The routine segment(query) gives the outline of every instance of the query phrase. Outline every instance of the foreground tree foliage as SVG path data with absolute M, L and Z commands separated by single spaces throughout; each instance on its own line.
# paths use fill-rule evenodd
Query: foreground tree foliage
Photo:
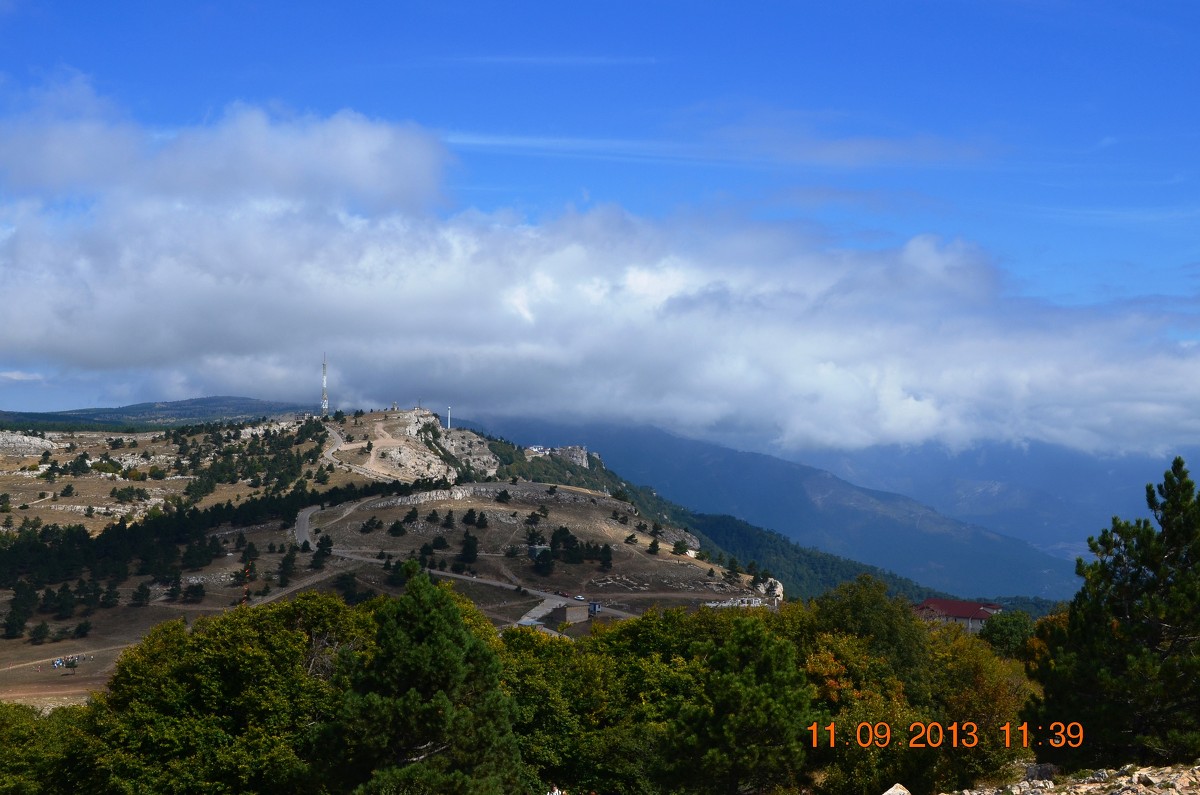
M 807 685 L 793 646 L 766 625 L 764 616 L 712 611 L 689 615 L 681 611 L 668 611 L 613 625 L 575 643 L 522 628 L 505 632 L 506 681 L 517 704 L 517 731 L 523 755 L 547 781 L 555 781 L 569 790 L 615 793 L 725 793 L 795 786 L 804 776 L 806 726 L 817 717 L 812 708 L 812 689 Z
M 573 791 L 647 795 L 670 793 L 866 793 L 875 795 L 900 780 L 916 791 L 942 791 L 969 786 L 977 777 L 996 774 L 1024 752 L 1003 746 L 1000 726 L 1013 720 L 1030 690 L 1019 662 L 1000 660 L 987 644 L 952 627 L 932 628 L 916 618 L 907 602 L 889 598 L 882 584 L 865 577 L 809 604 L 791 603 L 777 613 L 763 610 L 652 611 L 640 618 L 594 629 L 590 637 L 570 642 L 523 628 L 504 632 L 506 683 L 516 702 L 516 729 L 524 759 L 545 779 Z M 912 749 L 906 743 L 912 722 L 976 722 L 981 742 L 975 748 Z M 892 742 L 884 747 L 858 747 L 855 727 L 892 726 Z M 822 728 L 815 748 L 811 726 L 837 725 L 838 747 L 829 748 Z
M 968 787 L 977 779 L 1003 769 L 1022 754 L 1021 748 L 1004 748 L 1000 727 L 1014 718 L 1031 691 L 1019 663 L 1001 661 L 987 644 L 953 625 L 933 626 L 917 618 L 907 600 L 888 597 L 883 583 L 865 576 L 819 597 L 808 606 L 788 605 L 780 614 L 804 651 L 809 676 L 818 686 L 818 702 L 840 733 L 839 747 L 829 748 L 824 734 L 812 757 L 821 772 L 821 791 L 875 795 L 899 780 L 913 791 L 946 791 Z M 907 745 L 913 723 L 947 725 L 975 723 L 979 742 L 972 748 L 918 748 Z M 860 748 L 857 728 L 887 725 L 892 741 Z
M 666 761 L 665 772 L 672 785 L 686 792 L 718 794 L 747 789 L 762 792 L 778 787 L 796 787 L 804 777 L 806 726 L 818 717 L 812 702 L 813 691 L 797 663 L 795 648 L 768 630 L 763 621 L 736 616 L 728 633 L 696 642 L 688 649 L 693 659 L 700 662 L 695 689 L 671 709 L 665 740 Z
M 866 577 L 816 600 L 771 610 L 650 611 L 640 618 L 594 627 L 592 635 L 573 641 L 521 627 L 499 634 L 479 611 L 445 585 L 435 585 L 410 562 L 403 597 L 372 599 L 351 607 L 333 595 L 304 594 L 289 602 L 235 609 L 219 617 L 163 623 L 121 657 L 108 691 L 83 708 L 55 711 L 48 719 L 19 706 L 0 709 L 0 791 L 43 793 L 74 791 L 129 793 L 400 793 L 504 795 L 545 792 L 550 781 L 571 792 L 601 791 L 607 795 L 875 794 L 900 780 L 917 792 L 956 790 L 1003 769 L 1020 751 L 1001 747 L 998 726 L 1014 720 L 1027 689 L 1018 663 L 998 658 L 987 644 L 952 627 L 932 628 L 917 619 L 905 601 L 889 598 L 883 585 Z M 907 744 L 909 725 L 930 722 L 975 721 L 981 742 L 974 748 L 912 749 Z M 856 727 L 891 726 L 891 744 L 856 744 Z M 832 723 L 838 725 L 838 747 L 829 748 L 823 728 Z
M 84 710 L 80 707 L 67 707 L 56 709 L 44 717 L 33 707 L 0 702 L 0 792 L 37 794 L 70 791 L 74 762 L 73 757 L 80 735 L 76 727 Z
M 359 656 L 346 672 L 346 686 L 337 709 L 324 728 L 321 745 L 325 752 L 326 780 L 342 779 L 349 783 L 361 783 L 360 792 L 501 795 L 529 790 L 537 784 L 521 763 L 510 720 L 511 703 L 500 688 L 500 662 L 495 652 L 464 620 L 461 607 L 445 589 L 434 586 L 411 560 L 406 566 L 407 585 L 404 598 L 369 602 L 375 635 L 371 654 Z
M 1023 610 L 1006 610 L 988 617 L 979 633 L 979 637 L 988 643 L 999 654 L 1012 659 L 1019 659 L 1025 650 L 1026 644 L 1033 635 L 1034 629 L 1034 622 L 1031 616 Z
M 162 623 L 121 657 L 107 692 L 99 694 L 66 725 L 14 706 L 0 711 L 0 739 L 7 749 L 0 766 L 6 782 L 24 777 L 29 786 L 1 789 L 14 792 L 213 793 L 338 793 L 353 792 L 506 793 L 532 790 L 536 781 L 522 763 L 508 717 L 510 702 L 500 686 L 497 637 L 482 617 L 463 618 L 461 601 L 413 569 L 404 597 L 376 599 L 351 608 L 336 596 L 307 593 L 291 601 L 236 609 L 217 617 L 198 619 L 190 629 L 182 620 Z
M 1064 618 L 1040 621 L 1030 671 L 1044 686 L 1044 695 L 1027 714 L 1031 724 L 1047 726 L 1053 721 L 1082 723 L 1087 738 L 1080 748 L 1042 746 L 1041 753 L 1048 759 L 1073 766 L 1130 759 L 1159 763 L 1193 759 L 1200 755 L 1200 512 L 1195 485 L 1182 459 L 1176 458 L 1160 486 L 1146 486 L 1147 504 L 1155 520 L 1129 521 L 1114 517 L 1111 527 L 1087 543 L 1096 560 L 1086 564 L 1080 558 L 1076 570 L 1085 581 Z
M 371 652 L 370 616 L 332 597 L 306 594 L 291 602 L 281 602 L 255 608 L 241 607 L 217 617 L 198 619 L 190 630 L 181 620 L 159 624 L 143 641 L 122 655 L 108 690 L 91 703 L 86 727 L 93 740 L 82 751 L 94 773 L 90 781 L 102 792 L 322 792 L 310 766 L 314 723 L 333 713 L 339 697 L 337 671 Z

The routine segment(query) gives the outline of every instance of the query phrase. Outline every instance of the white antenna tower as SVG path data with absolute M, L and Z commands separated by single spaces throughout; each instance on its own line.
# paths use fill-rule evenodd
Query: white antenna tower
M 327 367 L 325 355 L 323 352 L 322 373 L 322 383 L 321 412 L 322 416 L 327 416 L 329 408 L 327 389 Z
M 447 430 L 451 430 L 451 408 L 449 405 L 447 408 Z

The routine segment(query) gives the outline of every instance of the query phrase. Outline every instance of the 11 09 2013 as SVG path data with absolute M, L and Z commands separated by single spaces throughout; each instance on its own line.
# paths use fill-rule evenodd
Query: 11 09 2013
M 1081 723 L 1054 721 L 1045 726 L 1038 725 L 1006 723 L 999 727 L 997 736 L 1005 746 L 1026 748 L 1043 746 L 1079 748 L 1084 742 L 1084 729 Z M 806 727 L 810 733 L 812 747 L 887 747 L 895 740 L 899 740 L 887 722 L 859 722 L 851 732 L 846 726 L 841 732 L 835 721 L 823 726 L 815 722 Z M 975 722 L 968 721 L 945 723 L 916 721 L 908 726 L 906 748 L 973 748 L 980 743 L 980 729 Z

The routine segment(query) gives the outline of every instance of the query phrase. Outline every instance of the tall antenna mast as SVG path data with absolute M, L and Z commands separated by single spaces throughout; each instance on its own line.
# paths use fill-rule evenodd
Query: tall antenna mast
M 328 415 L 329 406 L 327 390 L 327 366 L 325 354 L 323 352 L 322 373 L 322 385 L 321 408 L 321 414 L 323 417 Z
M 449 405 L 447 408 L 447 430 L 451 430 L 451 408 Z

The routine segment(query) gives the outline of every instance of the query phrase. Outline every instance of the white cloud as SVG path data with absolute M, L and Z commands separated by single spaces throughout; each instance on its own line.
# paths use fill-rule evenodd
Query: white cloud
M 215 124 L 170 130 L 142 128 L 124 119 L 92 90 L 85 79 L 74 76 L 33 94 L 33 105 L 23 114 L 0 121 L 0 172 L 5 190 L 48 199 L 131 196 L 136 200 L 152 196 L 184 203 L 263 200 L 317 202 L 373 211 L 421 209 L 440 199 L 441 173 L 449 155 L 435 137 L 413 125 L 375 121 L 348 110 L 323 118 L 308 116 L 279 117 L 251 105 L 232 105 Z
M 42 381 L 44 377 L 40 374 L 15 370 L 9 370 L 7 371 L 0 371 L 0 380 L 14 382 L 37 382 Z
M 129 123 L 82 94 L 61 101 L 79 112 L 40 109 L 0 122 L 0 266 L 6 316 L 0 331 L 0 352 L 20 352 L 20 364 L 0 353 L 0 377 L 12 383 L 37 369 L 132 400 L 235 394 L 314 401 L 319 392 L 319 361 L 329 353 L 333 402 L 348 407 L 400 403 L 453 404 L 459 417 L 487 412 L 632 419 L 701 435 L 726 427 L 747 434 L 745 444 L 860 446 L 935 440 L 959 447 L 978 439 L 1040 439 L 1088 448 L 1155 449 L 1200 441 L 1200 422 L 1191 410 L 1200 396 L 1200 357 L 1192 305 L 1159 305 L 1152 314 L 1132 305 L 1063 308 L 1010 295 L 1004 274 L 985 253 L 967 243 L 922 235 L 890 250 L 838 249 L 789 224 L 689 218 L 653 222 L 609 206 L 533 224 L 508 214 L 467 211 L 444 219 L 419 211 L 437 200 L 446 153 L 427 131 L 350 114 L 282 119 L 250 106 L 233 107 L 216 122 L 163 134 Z

